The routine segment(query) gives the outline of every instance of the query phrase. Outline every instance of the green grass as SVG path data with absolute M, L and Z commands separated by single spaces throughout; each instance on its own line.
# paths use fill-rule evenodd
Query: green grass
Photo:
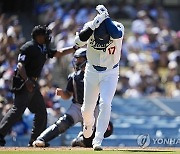
M 8 151 L 0 151 L 0 154 L 180 154 L 180 151 L 163 151 L 147 150 L 108 150 L 100 151 L 86 150 L 88 151 L 84 150 L 58 150 L 54 151 L 46 150 L 30 151 L 26 150 L 28 151 L 20 151 L 16 150 L 10 151 L 10 150 Z

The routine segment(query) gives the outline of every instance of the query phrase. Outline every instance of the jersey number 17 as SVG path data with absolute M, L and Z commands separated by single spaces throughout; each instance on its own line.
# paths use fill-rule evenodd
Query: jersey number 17
M 115 52 L 115 46 L 111 47 L 109 47 L 108 50 L 109 54 L 114 54 Z

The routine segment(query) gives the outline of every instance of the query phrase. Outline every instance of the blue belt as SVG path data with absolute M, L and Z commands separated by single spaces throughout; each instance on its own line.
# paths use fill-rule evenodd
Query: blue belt
M 92 65 L 94 68 L 95 69 L 98 71 L 104 71 L 108 68 L 106 67 L 104 67 Z M 114 65 L 112 69 L 116 68 L 119 64 L 120 63 L 118 63 Z

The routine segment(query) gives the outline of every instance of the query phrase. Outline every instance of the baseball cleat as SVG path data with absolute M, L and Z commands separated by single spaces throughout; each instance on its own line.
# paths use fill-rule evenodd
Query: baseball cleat
M 5 146 L 6 142 L 3 137 L 0 137 L 0 147 L 3 146 Z
M 44 141 L 40 140 L 35 140 L 32 145 L 34 146 L 32 147 L 45 147 L 45 145 L 46 145 Z
M 92 136 L 94 130 L 94 126 L 92 125 L 88 125 L 90 126 L 83 126 L 83 134 L 85 138 L 88 138 Z
M 72 140 L 71 145 L 73 147 L 79 146 L 80 147 L 86 147 L 84 143 L 83 137 L 83 133 L 81 130 L 78 135 L 75 139 Z
M 81 147 L 86 147 L 83 141 L 83 136 L 81 136 L 81 137 L 73 139 L 72 143 L 71 141 L 71 146 L 74 147 L 78 146 Z
M 94 151 L 100 151 L 104 149 L 100 146 L 102 145 L 98 145 L 94 144 L 93 147 Z

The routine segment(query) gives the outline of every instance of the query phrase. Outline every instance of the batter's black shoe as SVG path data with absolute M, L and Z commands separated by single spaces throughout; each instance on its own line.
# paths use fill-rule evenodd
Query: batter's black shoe
M 1 134 L 0 137 L 0 146 L 5 146 L 6 142 L 4 139 L 4 138 Z
M 101 145 L 93 145 L 94 152 L 95 151 L 102 151 L 103 149 Z

